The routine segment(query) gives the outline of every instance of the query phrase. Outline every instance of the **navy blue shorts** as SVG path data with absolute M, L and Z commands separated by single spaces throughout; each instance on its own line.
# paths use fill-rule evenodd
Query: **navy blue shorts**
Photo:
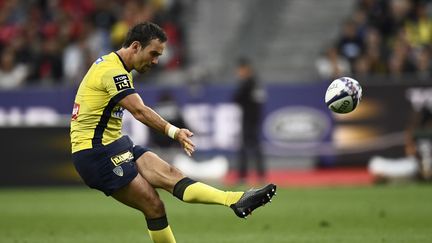
M 72 160 L 77 171 L 86 184 L 90 187 L 104 192 L 107 196 L 111 195 L 117 190 L 127 185 L 137 176 L 138 172 L 135 162 L 141 155 L 149 150 L 140 146 L 134 146 L 132 141 L 128 136 L 124 136 L 119 139 L 105 146 L 102 145 L 97 147 L 76 152 L 72 154 Z

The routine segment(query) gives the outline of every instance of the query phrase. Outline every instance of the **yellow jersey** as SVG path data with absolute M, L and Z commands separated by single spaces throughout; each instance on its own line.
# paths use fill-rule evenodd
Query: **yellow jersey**
M 93 64 L 83 79 L 76 94 L 72 115 L 70 132 L 72 148 L 72 153 L 106 144 L 113 142 L 121 137 L 122 119 L 124 108 L 118 105 L 119 101 L 128 95 L 136 92 L 133 85 L 132 75 L 128 71 L 122 60 L 117 53 L 113 52 L 97 59 Z

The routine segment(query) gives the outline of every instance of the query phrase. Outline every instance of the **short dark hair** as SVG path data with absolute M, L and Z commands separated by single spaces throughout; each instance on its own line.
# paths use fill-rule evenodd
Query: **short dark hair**
M 142 22 L 132 27 L 128 32 L 125 40 L 122 45 L 122 47 L 128 47 L 135 41 L 139 41 L 143 47 L 147 46 L 151 40 L 155 39 L 159 39 L 162 43 L 167 41 L 167 37 L 164 31 L 157 25 L 153 23 L 149 22 Z

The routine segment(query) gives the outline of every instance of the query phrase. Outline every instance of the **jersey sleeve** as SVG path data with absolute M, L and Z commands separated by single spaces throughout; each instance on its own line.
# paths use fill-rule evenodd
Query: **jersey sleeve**
M 102 78 L 102 84 L 103 86 L 106 90 L 111 98 L 117 98 L 119 102 L 119 100 L 129 94 L 134 93 L 136 92 L 133 85 L 132 76 L 128 73 L 127 73 L 123 70 L 110 70 L 105 73 Z

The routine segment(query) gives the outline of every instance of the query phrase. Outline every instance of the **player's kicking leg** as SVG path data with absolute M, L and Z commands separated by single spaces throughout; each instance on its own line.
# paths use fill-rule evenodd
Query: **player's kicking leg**
M 129 184 L 113 193 L 112 197 L 121 202 L 142 212 L 145 216 L 150 237 L 154 243 L 176 243 L 174 236 L 168 223 L 164 206 L 157 192 L 139 173 Z
M 235 214 L 241 218 L 245 218 L 257 208 L 271 201 L 276 192 L 276 185 L 270 184 L 260 189 L 252 190 L 245 192 L 241 192 L 223 191 L 200 182 L 198 182 L 184 176 L 182 172 L 167 163 L 161 159 L 155 154 L 151 152 L 145 152 L 137 161 L 138 172 L 153 186 L 157 188 L 162 188 L 168 191 L 181 200 L 190 203 L 217 204 L 227 206 L 234 210 Z

